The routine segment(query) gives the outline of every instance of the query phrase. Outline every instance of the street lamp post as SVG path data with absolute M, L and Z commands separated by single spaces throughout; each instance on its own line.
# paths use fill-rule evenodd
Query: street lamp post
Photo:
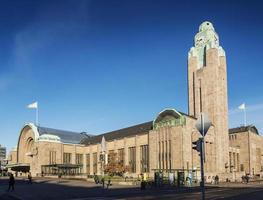
M 204 113 L 200 113 L 200 115 L 198 119 L 197 120 L 196 126 L 197 130 L 201 133 L 201 136 L 197 142 L 197 146 L 195 148 L 197 151 L 199 148 L 200 155 L 201 173 L 201 185 L 200 183 L 202 194 L 202 200 L 205 200 L 205 190 L 204 173 L 204 169 L 205 151 L 205 136 L 209 129 L 211 125 L 211 121 L 210 121 L 208 116 Z

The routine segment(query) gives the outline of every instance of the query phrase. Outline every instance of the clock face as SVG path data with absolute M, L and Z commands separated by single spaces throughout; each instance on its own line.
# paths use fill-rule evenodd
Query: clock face
M 200 36 L 196 37 L 195 44 L 196 47 L 203 47 L 207 44 L 210 44 L 211 42 L 217 45 L 218 47 L 219 43 L 219 40 L 216 34 L 210 34 L 208 35 L 198 35 Z
M 201 36 L 197 38 L 196 41 L 196 46 L 202 46 L 205 42 L 205 37 Z

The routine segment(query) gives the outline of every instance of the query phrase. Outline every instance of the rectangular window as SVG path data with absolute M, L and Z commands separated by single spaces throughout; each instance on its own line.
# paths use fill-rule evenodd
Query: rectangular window
M 239 153 L 237 153 L 237 172 L 239 172 L 240 171 L 239 166 Z
M 149 150 L 148 145 L 141 145 L 140 147 L 141 163 L 141 173 L 149 172 Z
M 56 164 L 56 151 L 50 151 L 49 156 L 49 164 Z
M 89 176 L 90 174 L 90 154 L 86 154 L 86 172 Z
M 130 171 L 133 173 L 137 172 L 136 171 L 136 147 L 129 147 L 128 152 L 129 150 L 129 161 Z
M 108 157 L 108 163 L 110 164 L 111 163 L 112 164 L 114 162 L 115 158 L 114 150 L 109 150 Z
M 118 163 L 122 166 L 124 166 L 124 148 L 120 148 L 122 149 L 118 149 Z
M 241 164 L 240 167 L 240 169 L 243 173 L 244 169 L 244 164 Z
M 195 74 L 193 71 L 193 89 L 192 87 L 193 95 L 193 100 L 194 112 L 194 116 L 196 116 L 196 108 L 195 95 L 195 89 L 196 91 L 195 86 Z
M 161 169 L 161 142 L 159 142 L 159 169 Z
M 236 159 L 235 155 L 237 154 L 233 153 L 233 169 L 237 168 L 236 167 L 236 160 L 235 157 Z
M 83 154 L 76 154 L 76 164 L 81 165 L 78 171 L 78 173 L 82 173 L 83 167 Z
M 83 165 L 83 154 L 76 154 L 76 164 Z
M 168 150 L 167 141 L 165 141 L 165 168 L 167 171 L 168 167 Z
M 64 153 L 63 156 L 63 163 L 66 164 L 70 164 L 71 162 L 71 153 Z
M 165 165 L 164 156 L 164 142 L 162 140 L 162 169 L 164 169 L 164 163 Z
M 199 87 L 200 85 L 199 90 L 199 96 L 200 94 L 199 98 L 200 96 L 200 101 L 199 99 L 200 103 L 199 101 L 200 105 L 200 112 L 202 112 L 202 90 L 201 83 L 201 79 L 199 79 Z
M 171 140 L 169 140 L 169 170 L 171 170 L 172 166 L 171 152 Z
M 230 167 L 229 165 L 230 169 L 232 165 L 232 156 L 230 151 L 229 153 L 229 163 Z
M 97 152 L 93 153 L 93 173 L 96 174 L 97 174 L 97 153 L 95 153 Z

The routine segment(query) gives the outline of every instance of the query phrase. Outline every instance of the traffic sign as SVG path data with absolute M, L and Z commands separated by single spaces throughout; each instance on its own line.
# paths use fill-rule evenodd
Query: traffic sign
M 212 123 L 211 122 L 207 114 L 205 113 L 200 113 L 200 115 L 197 120 L 196 125 L 197 130 L 201 133 L 202 136 L 204 137 L 208 131 Z

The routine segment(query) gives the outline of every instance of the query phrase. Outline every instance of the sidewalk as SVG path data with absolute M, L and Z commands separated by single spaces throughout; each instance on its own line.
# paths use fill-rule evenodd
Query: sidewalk
M 14 194 L 11 193 L 13 192 L 8 192 L 6 191 L 8 186 L 7 184 L 8 182 L 8 178 L 6 177 L 1 177 L 0 180 L 1 181 L 0 188 L 0 199 L 3 200 L 20 200 L 22 199 L 18 197 Z

